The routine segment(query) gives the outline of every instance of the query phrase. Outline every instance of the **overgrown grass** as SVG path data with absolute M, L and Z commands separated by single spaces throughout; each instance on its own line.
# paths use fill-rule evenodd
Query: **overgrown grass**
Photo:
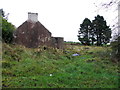
M 60 50 L 49 48 L 46 49 L 48 50 L 45 50 L 41 48 L 32 49 L 26 48 L 22 46 L 12 45 L 3 44 L 3 58 L 2 62 L 3 70 L 2 68 L 3 81 L 2 79 L 3 88 L 118 88 L 118 66 L 110 61 L 110 54 L 111 50 L 110 47 L 105 47 L 85 46 L 76 46 L 66 45 L 64 50 Z M 73 56 L 71 55 L 75 53 L 79 53 L 81 55 L 79 56 Z

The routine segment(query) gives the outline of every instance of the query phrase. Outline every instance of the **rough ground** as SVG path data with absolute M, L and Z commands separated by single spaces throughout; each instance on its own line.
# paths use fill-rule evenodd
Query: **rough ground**
M 26 48 L 22 46 L 13 45 L 3 44 L 3 52 L 2 68 L 3 66 L 2 73 L 2 80 L 3 88 L 118 88 L 118 65 L 115 63 L 111 62 L 110 58 L 110 54 L 111 50 L 110 47 L 106 47 L 86 46 L 79 46 L 75 45 L 71 46 L 72 45 L 66 45 L 64 50 L 60 50 L 56 49 L 39 47 L 40 48 L 32 49 Z M 71 56 L 74 54 L 79 54 L 79 56 Z

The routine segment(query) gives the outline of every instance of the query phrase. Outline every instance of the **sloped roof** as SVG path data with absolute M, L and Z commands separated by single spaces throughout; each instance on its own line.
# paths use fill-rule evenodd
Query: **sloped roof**
M 31 30 L 31 29 L 34 30 L 38 30 L 43 32 L 47 32 L 52 33 L 43 26 L 45 25 L 42 25 L 39 21 L 35 23 L 30 22 L 26 21 L 24 23 L 17 28 L 17 30 L 24 31 L 24 29 Z

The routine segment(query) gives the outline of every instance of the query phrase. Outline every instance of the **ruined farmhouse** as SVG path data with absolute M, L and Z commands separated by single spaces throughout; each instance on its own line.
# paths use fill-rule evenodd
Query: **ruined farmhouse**
M 63 45 L 64 41 L 62 37 L 52 37 L 52 33 L 43 26 L 38 20 L 38 13 L 33 13 L 29 12 L 28 15 L 28 20 L 27 20 L 21 25 L 16 29 L 13 35 L 14 37 L 14 41 L 16 44 L 23 45 L 29 48 L 35 48 L 41 46 L 53 47 L 54 48 L 63 49 Z

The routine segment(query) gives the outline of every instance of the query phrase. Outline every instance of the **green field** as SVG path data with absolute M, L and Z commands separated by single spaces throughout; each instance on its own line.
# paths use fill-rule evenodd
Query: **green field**
M 118 65 L 110 60 L 111 54 L 110 56 L 111 50 L 111 48 L 109 47 L 86 46 L 84 46 L 66 45 L 64 50 L 60 50 L 56 49 L 48 48 L 44 50 L 43 47 L 41 47 L 34 49 L 26 48 L 22 46 L 13 45 L 3 44 L 3 49 L 2 72 L 2 80 L 3 88 L 118 88 Z M 75 53 L 79 54 L 79 56 L 72 56 L 72 54 L 76 54 Z

